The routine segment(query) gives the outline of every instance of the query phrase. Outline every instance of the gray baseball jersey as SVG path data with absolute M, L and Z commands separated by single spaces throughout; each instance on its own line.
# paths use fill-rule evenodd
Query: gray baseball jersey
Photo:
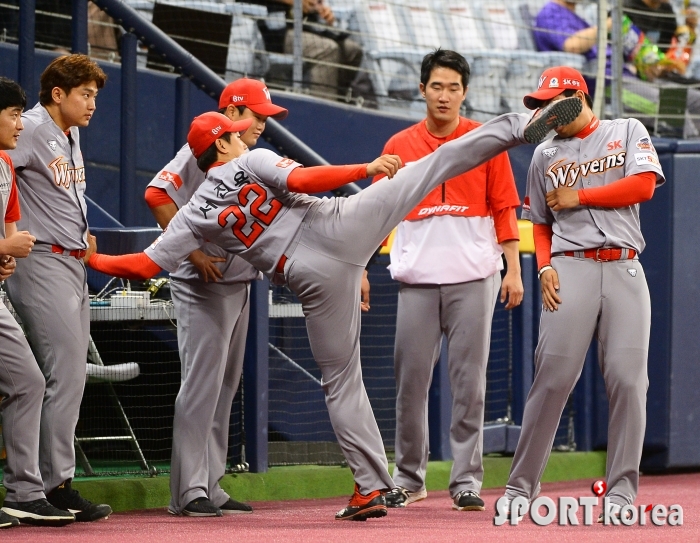
M 151 181 L 148 186 L 164 189 L 178 208 L 182 208 L 190 199 L 205 177 L 204 173 L 197 167 L 197 162 L 193 155 L 189 145 L 184 145 L 175 156 Z M 249 281 L 259 279 L 262 274 L 245 261 L 224 250 L 212 243 L 206 242 L 200 249 L 208 255 L 226 258 L 226 262 L 216 264 L 222 273 L 224 277 L 217 281 L 224 284 Z M 200 280 L 202 276 L 193 264 L 186 260 L 176 271 L 171 274 L 172 278 L 185 281 Z
M 186 206 L 172 220 L 168 229 L 175 229 L 181 235 L 169 237 L 160 237 L 146 252 L 159 266 L 169 271 L 175 271 L 186 256 L 201 246 L 206 238 L 231 253 L 238 254 L 269 277 L 273 277 L 276 266 L 284 251 L 291 243 L 305 215 L 320 200 L 306 195 L 291 193 L 287 190 L 286 180 L 290 172 L 302 165 L 290 159 L 283 158 L 271 151 L 264 149 L 256 149 L 246 153 L 238 159 L 209 170 L 206 180 L 195 193 Z M 212 224 L 219 226 L 214 229 L 210 228 Z
M 38 104 L 32 109 L 22 114 L 24 128 L 16 149 L 9 153 L 16 168 L 22 215 L 17 228 L 30 231 L 38 240 L 28 258 L 17 260 L 16 272 L 6 282 L 8 294 L 15 309 L 21 318 L 30 345 L 46 381 L 46 389 L 41 413 L 40 468 L 45 490 L 49 492 L 74 475 L 75 463 L 74 435 L 84 388 L 89 334 L 89 299 L 84 262 L 65 251 L 86 249 L 87 218 L 85 198 L 85 174 L 77 127 L 71 127 L 67 135 L 56 124 L 42 105 Z M 62 254 L 54 252 L 53 244 L 63 248 Z
M 77 127 L 71 127 L 67 135 L 59 128 L 42 105 L 38 105 L 22 114 L 24 128 L 16 149 L 9 152 L 18 174 L 22 218 L 18 225 L 19 230 L 28 230 L 36 237 L 38 243 L 54 244 L 69 250 L 86 249 L 87 211 L 85 199 L 85 171 L 79 143 L 79 132 Z
M 31 501 L 45 497 L 37 460 L 39 455 L 39 432 L 45 382 L 21 328 L 4 304 L 0 304 L 0 340 L 2 344 L 2 355 L 0 359 L 0 389 L 2 417 L 2 434 L 7 456 L 3 477 L 3 484 L 7 490 L 5 501 L 10 502 Z M 0 237 L 5 238 L 5 222 L 15 222 L 19 210 L 16 199 L 10 196 L 16 189 L 12 162 L 4 152 L 0 151 L 0 194 L 1 230 Z M 11 200 L 10 209 L 8 214 L 8 204 Z
M 360 322 L 360 284 L 365 265 L 383 239 L 431 190 L 450 179 L 525 141 L 523 133 L 530 116 L 507 113 L 442 146 L 433 153 L 403 168 L 391 179 L 385 179 L 348 198 L 318 198 L 287 192 L 287 177 L 298 164 L 266 150 L 253 150 L 225 165 L 211 169 L 203 183 L 186 206 L 173 218 L 168 228 L 145 252 L 163 269 L 174 271 L 185 257 L 206 239 L 243 258 L 277 282 L 286 283 L 298 297 L 303 307 L 311 349 L 322 374 L 322 382 L 331 421 L 339 443 L 362 493 L 394 487 L 380 434 L 362 381 L 359 344 Z M 275 273 L 282 256 L 287 257 L 282 273 Z
M 620 208 L 589 207 L 585 206 L 553 212 L 545 203 L 546 192 L 561 186 L 583 189 L 603 186 L 622 178 L 649 170 L 657 174 L 657 186 L 665 181 L 656 151 L 644 126 L 636 119 L 599 120 L 600 125 L 586 138 L 550 139 L 540 144 L 535 151 L 528 174 L 526 196 L 522 217 L 535 223 L 553 225 L 552 253 L 602 247 L 621 247 L 634 249 L 640 254 L 644 248 L 644 240 L 640 229 L 639 204 Z
M 563 409 L 580 375 L 593 334 L 597 335 L 599 361 L 609 398 L 609 421 L 606 478 L 609 501 L 621 506 L 633 503 L 638 491 L 639 471 L 646 420 L 647 362 L 651 316 L 650 299 L 643 268 L 638 259 L 621 250 L 619 260 L 598 261 L 578 251 L 608 247 L 641 251 L 645 248 L 639 222 L 639 204 L 617 208 L 580 206 L 555 212 L 546 206 L 545 193 L 561 185 L 577 189 L 607 185 L 624 177 L 644 172 L 655 172 L 658 185 L 665 181 L 657 155 L 645 128 L 635 118 L 600 122 L 594 119 L 586 136 L 563 139 L 556 137 L 539 145 L 535 151 L 528 177 L 529 208 L 522 214 L 537 224 L 551 224 L 553 232 L 551 264 L 558 276 L 560 302 L 557 311 L 542 311 L 538 343 L 535 353 L 535 377 L 525 405 L 521 432 L 506 489 L 506 496 L 511 499 L 520 496 L 532 501 L 540 492 L 540 480 L 546 466 Z M 563 251 L 571 252 L 576 256 L 564 256 Z

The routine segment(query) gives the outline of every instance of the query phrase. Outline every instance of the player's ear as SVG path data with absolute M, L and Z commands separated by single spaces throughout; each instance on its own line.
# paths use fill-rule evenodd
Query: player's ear
M 54 87 L 51 92 L 51 96 L 53 100 L 54 103 L 59 104 L 60 104 L 65 94 L 63 90 L 59 87 Z
M 225 115 L 230 119 L 234 121 L 239 120 L 240 114 L 238 109 L 235 105 L 231 104 L 229 104 L 226 109 L 225 111 Z

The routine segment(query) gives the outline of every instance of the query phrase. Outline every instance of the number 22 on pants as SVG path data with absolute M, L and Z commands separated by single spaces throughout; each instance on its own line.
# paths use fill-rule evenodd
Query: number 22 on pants
M 253 244 L 260 235 L 272 222 L 283 206 L 281 202 L 275 198 L 269 198 L 266 189 L 255 183 L 250 183 L 242 188 L 238 195 L 239 205 L 230 205 L 221 212 L 218 217 L 218 222 L 222 229 L 226 227 L 229 216 L 233 215 L 236 220 L 232 227 L 233 234 L 248 248 Z M 266 202 L 270 209 L 266 213 L 260 209 Z M 250 201 L 248 216 L 243 208 L 247 206 Z M 244 231 L 249 226 L 251 232 L 247 235 Z

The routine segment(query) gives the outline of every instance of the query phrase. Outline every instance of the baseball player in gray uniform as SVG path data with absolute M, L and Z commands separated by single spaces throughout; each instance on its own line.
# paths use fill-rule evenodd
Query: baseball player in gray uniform
M 231 405 L 238 387 L 242 370 L 249 314 L 249 281 L 259 279 L 261 274 L 247 262 L 210 243 L 206 244 L 193 252 L 171 277 L 171 292 L 177 320 L 177 331 L 181 365 L 181 386 L 175 405 L 170 483 L 171 494 L 170 513 L 191 516 L 219 516 L 223 514 L 250 513 L 253 508 L 230 498 L 218 482 L 225 475 Z M 197 166 L 197 162 L 187 143 L 148 185 L 146 198 L 160 226 L 165 229 L 178 209 L 184 206 L 204 180 L 204 174 Z M 253 147 L 264 130 L 268 115 L 279 120 L 287 116 L 287 109 L 272 104 L 269 91 L 263 82 L 243 77 L 227 85 L 220 97 L 219 110 L 231 120 L 252 119 L 252 125 L 240 138 L 249 147 Z
M 563 408 L 580 375 L 593 334 L 597 334 L 600 364 L 610 404 L 606 478 L 612 514 L 619 514 L 621 506 L 634 503 L 638 488 L 639 470 L 646 419 L 647 359 L 650 329 L 650 300 L 644 272 L 638 258 L 645 245 L 640 229 L 639 203 L 651 198 L 656 187 L 664 182 L 664 175 L 647 130 L 636 119 L 598 120 L 593 114 L 586 84 L 580 73 L 569 67 L 554 67 L 542 73 L 538 90 L 524 98 L 526 107 L 533 109 L 573 98 L 583 102 L 582 112 L 575 121 L 556 129 L 557 135 L 537 146 L 529 169 L 523 217 L 533 221 L 543 303 L 538 344 L 535 353 L 535 376 L 524 410 L 521 434 L 514 457 L 505 497 L 498 501 L 497 510 L 503 514 L 516 496 L 530 501 L 538 495 L 540 479 L 545 468 Z
M 41 75 L 40 103 L 22 115 L 25 130 L 16 148 L 10 153 L 16 168 L 22 216 L 17 227 L 31 231 L 37 241 L 28 258 L 18 261 L 16 273 L 7 281 L 8 294 L 23 323 L 32 350 L 46 380 L 46 388 L 41 416 L 39 465 L 48 501 L 58 508 L 75 512 L 77 521 L 91 521 L 106 517 L 112 512 L 110 506 L 94 504 L 83 498 L 70 486 L 75 468 L 74 434 L 84 387 L 89 333 L 89 302 L 84 261 L 89 243 L 85 199 L 85 171 L 80 147 L 78 126 L 87 126 L 95 110 L 95 97 L 107 78 L 104 73 L 88 56 L 75 54 L 55 58 Z
M 45 380 L 34 358 L 21 328 L 6 306 L 0 303 L 0 340 L 3 344 L 0 359 L 0 409 L 2 413 L 2 435 L 7 455 L 3 475 L 3 485 L 6 490 L 3 508 L 0 512 L 0 528 L 8 528 L 23 523 L 39 525 L 58 526 L 73 522 L 75 518 L 72 513 L 57 509 L 47 502 L 38 464 L 40 418 L 45 386 Z M 28 231 L 17 231 L 16 221 L 21 217 L 13 162 L 4 150 L 15 149 L 22 128 L 21 114 L 26 104 L 25 93 L 15 81 L 0 77 L 0 214 L 0 281 L 6 280 L 15 270 L 15 258 L 26 258 L 33 246 L 35 239 Z
M 355 491 L 347 507 L 335 514 L 338 520 L 363 520 L 386 515 L 385 491 L 394 488 L 381 437 L 362 381 L 359 344 L 360 322 L 360 285 L 365 265 L 383 239 L 427 193 L 441 183 L 525 141 L 539 141 L 552 127 L 573 121 L 581 109 L 577 99 L 557 103 L 531 120 L 525 114 L 506 114 L 470 132 L 397 172 L 401 161 L 394 155 L 385 155 L 368 164 L 303 168 L 297 162 L 261 148 L 247 152 L 237 133 L 248 128 L 250 121 L 233 122 L 219 113 L 206 113 L 194 119 L 187 139 L 201 169 L 208 172 L 205 180 L 185 207 L 180 209 L 166 230 L 144 253 L 122 256 L 92 255 L 90 265 L 101 272 L 124 277 L 148 278 L 163 269 L 175 271 L 184 259 L 206 239 L 241 257 L 268 276 L 276 284 L 287 284 L 302 302 L 312 353 L 322 372 L 323 387 L 332 425 L 355 479 Z M 303 194 L 323 192 L 362 178 L 382 173 L 389 177 L 348 198 L 317 198 Z

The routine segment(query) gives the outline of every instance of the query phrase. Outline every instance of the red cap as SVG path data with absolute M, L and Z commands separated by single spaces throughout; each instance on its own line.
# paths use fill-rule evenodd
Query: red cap
M 219 104 L 219 109 L 225 108 L 231 104 L 238 106 L 246 106 L 254 112 L 258 114 L 268 116 L 278 120 L 283 120 L 288 114 L 288 110 L 279 106 L 272 104 L 269 90 L 263 82 L 257 80 L 246 78 L 241 78 L 227 85 L 220 97 Z
M 575 69 L 567 66 L 559 66 L 546 69 L 542 74 L 539 80 L 538 90 L 525 96 L 523 100 L 524 105 L 529 109 L 538 109 L 543 101 L 547 101 L 557 96 L 567 89 L 581 90 L 588 95 L 588 90 L 587 85 L 581 73 Z
M 188 135 L 187 140 L 193 154 L 197 159 L 219 138 L 224 134 L 230 132 L 244 132 L 252 123 L 254 119 L 247 119 L 234 122 L 224 115 L 217 112 L 207 112 L 197 117 L 192 121 Z

